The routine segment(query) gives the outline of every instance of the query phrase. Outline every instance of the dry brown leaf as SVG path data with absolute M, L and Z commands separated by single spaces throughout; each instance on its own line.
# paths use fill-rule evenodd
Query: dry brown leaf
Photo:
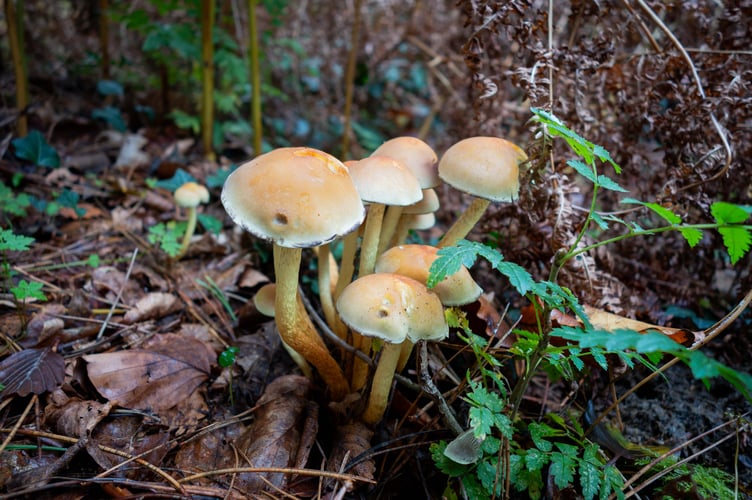
M 96 389 L 103 397 L 126 407 L 158 411 L 168 409 L 188 398 L 195 389 L 208 378 L 209 372 L 214 356 L 213 352 L 202 343 L 193 339 L 174 336 L 160 347 L 149 350 L 140 349 L 84 356 L 88 377 Z
M 57 316 L 65 313 L 65 307 L 60 304 L 49 304 L 41 307 L 32 317 L 27 324 L 26 334 L 18 343 L 25 347 L 32 347 L 43 343 L 61 333 L 64 327 L 64 321 Z
M 701 339 L 698 334 L 688 330 L 656 325 L 624 317 L 594 308 L 590 306 L 584 305 L 584 309 L 593 326 L 597 328 L 601 328 L 609 331 L 619 329 L 627 329 L 636 331 L 642 333 L 646 333 L 650 331 L 657 331 L 672 338 L 672 340 L 685 345 L 690 345 Z
M 123 323 L 130 324 L 140 321 L 160 318 L 177 311 L 181 308 L 181 303 L 175 295 L 161 292 L 148 293 L 135 304 L 133 308 L 126 313 L 123 319 Z
M 28 349 L 11 354 L 0 363 L 0 382 L 4 386 L 0 396 L 4 398 L 14 394 L 24 397 L 31 393 L 40 394 L 53 390 L 63 382 L 65 374 L 65 361 L 61 355 L 49 349 Z
M 126 458 L 102 451 L 98 445 L 120 450 L 132 456 L 138 456 L 155 465 L 159 465 L 169 450 L 166 445 L 169 439 L 169 431 L 162 427 L 156 428 L 156 432 L 146 432 L 155 427 L 146 425 L 143 417 L 134 415 L 126 415 L 106 420 L 96 427 L 86 446 L 87 452 L 103 469 L 108 469 L 126 460 Z M 148 474 L 141 468 L 126 468 L 126 477 L 137 480 L 147 478 Z
M 85 401 L 78 398 L 71 398 L 65 400 L 62 405 L 54 404 L 49 404 L 45 407 L 44 414 L 45 423 L 53 428 L 56 432 L 66 436 L 79 438 L 84 436 L 91 432 L 94 428 L 102 419 L 108 415 L 111 409 L 111 403 L 104 404 L 94 401 Z
M 288 375 L 278 378 L 269 384 L 257 404 L 256 419 L 237 442 L 240 453 L 247 458 L 247 467 L 294 467 L 298 464 L 304 463 L 308 456 L 300 456 L 301 444 L 309 442 L 310 434 L 315 435 L 317 431 L 315 420 L 317 412 L 311 407 L 312 403 L 309 398 L 312 385 L 309 379 L 296 375 Z M 250 493 L 265 490 L 269 484 L 284 490 L 290 475 L 266 473 L 240 473 L 236 479 L 236 483 L 241 490 Z M 308 449 L 303 449 L 304 455 Z
M 356 463 L 351 467 L 347 466 L 364 453 L 371 448 L 371 440 L 373 433 L 366 425 L 360 422 L 356 421 L 340 428 L 333 448 L 328 467 L 329 470 L 335 472 L 344 472 L 370 479 L 374 479 L 375 465 L 373 459 L 369 458 Z

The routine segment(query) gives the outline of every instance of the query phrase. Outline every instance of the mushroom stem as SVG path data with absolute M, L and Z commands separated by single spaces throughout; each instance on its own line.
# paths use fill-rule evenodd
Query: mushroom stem
M 188 218 L 180 249 L 175 257 L 176 260 L 180 260 L 185 254 L 190 245 L 190 241 L 195 231 L 197 220 L 197 211 L 196 207 L 190 207 L 187 209 Z
M 274 264 L 277 287 L 275 299 L 275 317 L 282 340 L 299 353 L 316 368 L 331 392 L 332 400 L 342 400 L 349 391 L 349 387 L 341 369 L 329 352 L 326 346 L 316 330 L 307 314 L 303 314 L 298 308 L 297 296 L 299 271 L 301 260 L 301 249 L 282 247 L 275 243 L 273 247 L 274 255 Z
M 475 197 L 471 203 L 445 234 L 439 242 L 437 246 L 441 248 L 452 246 L 461 240 L 466 237 L 480 219 L 487 208 L 490 204 L 490 200 L 482 198 Z
M 388 248 L 393 237 L 403 211 L 403 206 L 389 206 L 385 214 L 383 219 L 377 254 L 381 254 Z
M 358 246 L 359 230 L 357 229 L 344 236 L 343 241 L 343 253 L 342 253 L 340 270 L 335 291 L 335 299 L 339 296 L 342 291 L 352 280 L 354 274 L 355 260 L 355 256 Z
M 333 301 L 331 284 L 332 276 L 332 264 L 331 253 L 329 244 L 324 244 L 317 248 L 318 276 L 319 297 L 323 313 L 326 321 L 330 328 L 334 329 L 334 325 L 336 320 L 336 313 Z
M 373 273 L 378 250 L 380 243 L 380 233 L 386 209 L 386 205 L 379 203 L 373 203 L 369 206 L 365 224 L 363 238 L 361 246 L 358 277 Z
M 384 342 L 377 367 L 374 374 L 373 381 L 366 409 L 362 416 L 362 420 L 369 425 L 374 425 L 381 420 L 385 412 L 397 363 L 399 359 L 401 350 L 401 344 L 388 343 Z

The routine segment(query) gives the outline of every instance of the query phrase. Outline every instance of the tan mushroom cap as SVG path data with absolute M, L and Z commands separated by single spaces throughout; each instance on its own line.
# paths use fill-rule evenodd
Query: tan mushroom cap
M 436 222 L 436 218 L 434 213 L 427 213 L 423 214 L 407 214 L 403 216 L 408 220 L 406 221 L 408 229 L 419 230 L 426 230 L 431 228 L 435 226 Z
M 417 177 L 422 189 L 435 187 L 440 184 L 440 179 L 437 173 L 437 167 L 438 157 L 432 148 L 426 143 L 418 138 L 406 136 L 391 139 L 385 142 L 374 151 L 371 156 L 387 156 L 398 160 L 405 164 L 413 173 Z
M 363 222 L 365 211 L 357 190 L 345 166 L 333 156 L 315 149 L 304 147 L 278 148 L 261 155 L 237 168 L 226 180 L 222 193 L 222 202 L 228 214 L 235 223 L 257 236 L 272 240 L 278 245 L 285 247 L 311 247 L 326 243 L 355 229 Z
M 337 301 L 337 309 L 343 322 L 363 335 L 377 338 L 392 343 L 401 343 L 407 338 L 414 342 L 422 339 L 437 340 L 445 338 L 448 334 L 448 327 L 444 317 L 443 308 L 439 297 L 427 289 L 424 285 L 413 279 L 393 273 L 374 273 L 357 279 L 348 285 L 343 291 Z
M 424 284 L 428 281 L 430 266 L 436 260 L 438 249 L 428 245 L 408 244 L 393 247 L 383 253 L 377 260 L 375 267 L 376 273 L 395 273 L 412 278 Z M 479 298 L 482 293 L 482 289 L 474 280 L 466 268 L 462 265 L 457 272 L 448 276 L 430 290 L 437 294 L 444 306 L 458 306 L 473 302 Z
M 189 181 L 177 188 L 174 194 L 175 201 L 178 206 L 186 208 L 194 208 L 203 203 L 208 203 L 210 195 L 206 187 L 193 181 Z
M 432 188 L 422 189 L 422 199 L 416 203 L 407 206 L 403 208 L 402 214 L 424 214 L 436 212 L 440 207 L 440 202 L 436 191 Z
M 480 136 L 461 140 L 449 148 L 442 157 L 439 163 L 439 175 L 442 180 L 458 189 L 478 197 L 498 202 L 514 201 L 518 197 L 519 187 L 519 164 L 527 160 L 527 156 L 521 148 L 510 142 L 501 138 Z
M 413 204 L 420 201 L 423 196 L 422 190 L 417 178 L 402 162 L 393 158 L 384 156 L 372 156 L 353 162 L 348 162 L 347 168 L 363 202 L 377 203 L 388 205 L 404 206 Z
M 275 283 L 268 283 L 260 288 L 253 297 L 253 303 L 259 313 L 269 317 L 275 317 L 275 307 L 276 285 Z

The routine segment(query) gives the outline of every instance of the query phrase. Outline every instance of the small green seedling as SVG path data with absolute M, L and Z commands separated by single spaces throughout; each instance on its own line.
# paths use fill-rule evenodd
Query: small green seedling
M 239 348 L 234 346 L 227 346 L 225 350 L 218 355 L 218 365 L 223 368 L 230 368 L 235 364 Z M 229 371 L 229 396 L 231 405 L 234 406 L 233 383 L 233 377 L 232 368 Z

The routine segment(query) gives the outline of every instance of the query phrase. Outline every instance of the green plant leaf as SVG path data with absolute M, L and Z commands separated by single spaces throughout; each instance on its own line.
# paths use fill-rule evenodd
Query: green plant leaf
M 8 229 L 0 229 L 0 251 L 25 251 L 30 249 L 30 245 L 36 240 L 32 237 L 14 234 L 12 230 Z
M 680 224 L 682 220 L 681 216 L 662 206 L 656 203 L 649 202 L 645 202 L 632 198 L 623 198 L 620 202 L 624 204 L 638 204 L 646 207 L 671 224 Z
M 185 170 L 181 168 L 178 168 L 172 177 L 168 179 L 164 179 L 156 182 L 156 187 L 162 188 L 174 192 L 178 188 L 184 184 L 188 182 L 196 182 L 195 178 Z
M 46 301 L 47 299 L 43 292 L 42 293 L 43 284 L 39 282 L 29 282 L 21 279 L 15 287 L 10 288 L 10 290 L 16 299 L 20 301 L 27 299 L 35 299 L 41 301 Z
M 548 463 L 549 459 L 549 455 L 536 448 L 531 448 L 526 451 L 525 457 L 525 465 L 528 471 L 539 471 Z
M 104 96 L 115 96 L 122 97 L 124 94 L 123 86 L 119 82 L 112 80 L 100 80 L 97 84 L 97 89 L 98 93 Z
M 553 476 L 555 484 L 560 488 L 564 488 L 573 483 L 575 470 L 577 465 L 577 449 L 575 446 L 557 442 L 556 445 L 561 451 L 551 453 L 551 464 L 548 472 Z
M 104 106 L 106 107 L 94 109 L 91 114 L 92 118 L 96 120 L 101 120 L 114 129 L 121 132 L 125 132 L 127 129 L 126 123 L 123 119 L 121 111 L 117 108 L 113 106 Z
M 584 460 L 580 462 L 579 470 L 580 484 L 582 490 L 582 494 L 585 500 L 592 500 L 598 493 L 600 489 L 601 481 L 599 470 L 599 465 Z
M 60 164 L 60 159 L 58 154 L 54 148 L 49 144 L 41 133 L 36 130 L 32 130 L 26 137 L 14 139 L 12 143 L 15 149 L 16 156 L 39 166 L 50 168 L 57 168 Z
M 202 213 L 197 216 L 198 221 L 202 226 L 205 230 L 213 234 L 217 235 L 221 232 L 223 225 L 222 221 L 213 216 L 206 214 Z
M 575 171 L 588 180 L 594 183 L 598 182 L 597 181 L 597 177 L 593 167 L 584 163 L 579 160 L 574 159 L 567 161 L 567 164 L 575 170 Z
M 731 203 L 723 202 L 714 202 L 710 208 L 711 214 L 719 224 L 736 224 L 745 222 L 750 216 L 749 212 L 742 207 Z
M 685 239 L 691 248 L 697 245 L 701 240 L 703 236 L 703 232 L 701 230 L 694 228 L 682 228 L 678 228 L 680 233 Z
M 619 185 L 619 184 L 610 178 L 604 175 L 599 175 L 597 181 L 598 185 L 603 188 L 609 190 L 619 192 L 628 192 L 628 190 Z
M 432 288 L 441 281 L 447 277 L 457 272 L 462 265 L 469 269 L 473 266 L 479 255 L 489 260 L 494 267 L 504 259 L 501 253 L 494 249 L 481 243 L 464 240 L 460 240 L 456 245 L 440 249 L 437 253 L 437 258 L 432 264 L 429 271 L 429 277 L 427 281 L 427 287 Z
M 739 260 L 748 252 L 752 243 L 752 235 L 749 229 L 744 227 L 722 227 L 717 230 L 722 236 L 724 245 L 728 252 L 730 258 L 731 264 L 735 264 Z
M 526 295 L 533 287 L 534 281 L 531 275 L 523 267 L 511 262 L 503 261 L 505 262 L 499 262 L 495 267 L 498 271 L 509 279 L 511 285 L 517 290 L 520 295 Z

